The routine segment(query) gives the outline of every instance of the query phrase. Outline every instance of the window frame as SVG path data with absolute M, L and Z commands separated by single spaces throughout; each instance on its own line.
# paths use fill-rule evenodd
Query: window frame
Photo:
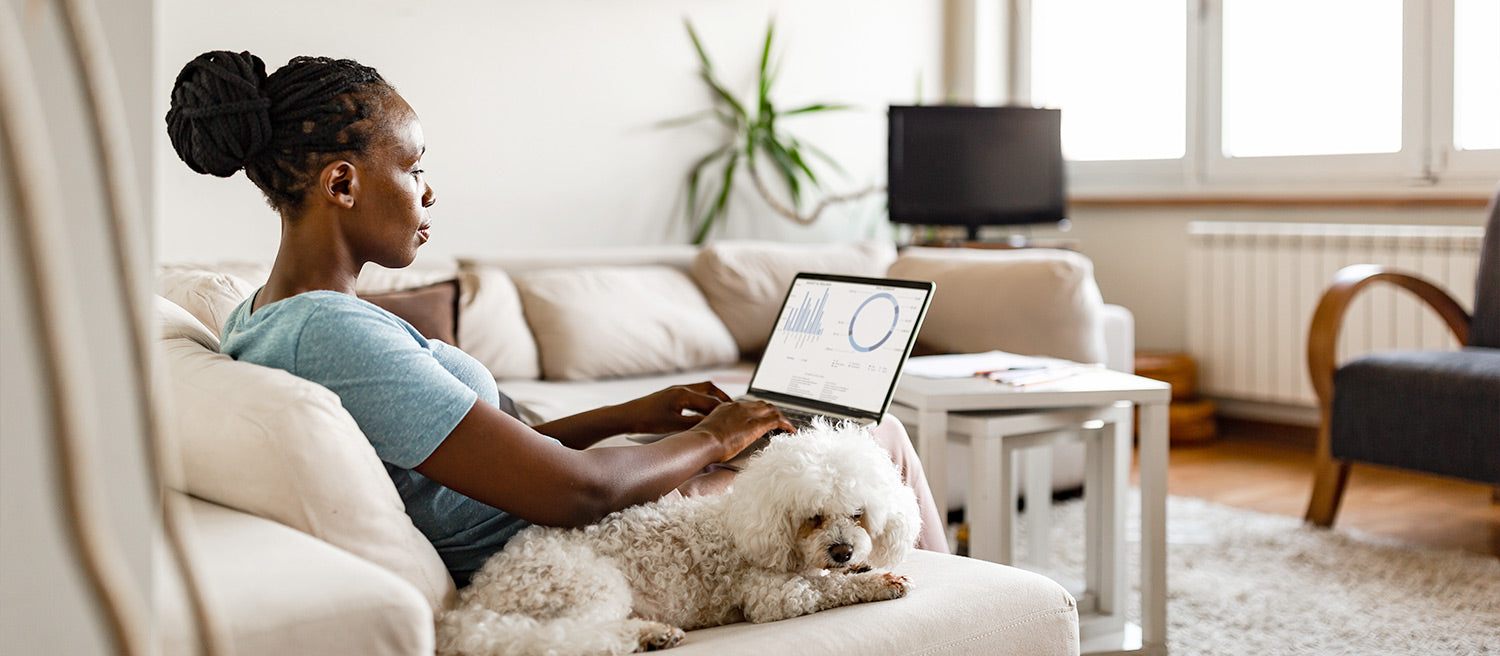
M 1183 0 L 1186 25 L 1186 64 L 1185 153 L 1182 159 L 1094 161 L 1068 161 L 1070 186 L 1085 193 L 1150 195 L 1269 188 L 1293 190 L 1313 187 L 1338 191 L 1399 187 L 1416 188 L 1449 188 L 1483 184 L 1491 186 L 1500 175 L 1500 150 L 1461 151 L 1454 148 L 1454 0 L 1403 0 L 1402 93 L 1402 150 L 1392 153 L 1231 158 L 1222 154 L 1222 87 L 1223 0 Z M 1012 103 L 1029 104 L 1032 90 L 1030 17 L 1033 3 L 1048 0 L 1009 0 L 1012 9 L 1009 45 Z

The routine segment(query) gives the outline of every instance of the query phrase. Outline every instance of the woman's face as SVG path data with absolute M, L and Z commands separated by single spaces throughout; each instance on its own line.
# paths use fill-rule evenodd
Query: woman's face
M 419 247 L 429 239 L 430 221 L 428 209 L 435 201 L 433 190 L 425 181 L 421 161 L 426 148 L 422 130 L 414 110 L 398 95 L 392 93 L 375 116 L 376 134 L 370 149 L 356 160 L 359 171 L 355 210 L 349 217 L 350 224 L 345 226 L 345 233 L 358 258 L 389 268 L 404 268 L 414 260 Z

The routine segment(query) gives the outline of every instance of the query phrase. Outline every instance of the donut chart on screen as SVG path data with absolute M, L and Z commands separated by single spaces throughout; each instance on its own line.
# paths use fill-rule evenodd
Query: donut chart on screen
M 893 335 L 899 319 L 899 303 L 891 293 L 881 292 L 872 295 L 863 301 L 854 312 L 849 320 L 848 339 L 852 348 L 860 352 L 869 352 L 879 348 Z M 869 343 L 862 343 L 856 337 L 856 333 L 864 333 L 860 336 L 867 338 L 872 334 L 881 334 L 878 324 L 873 331 L 867 330 L 868 326 L 862 325 L 859 319 L 869 306 L 872 313 L 866 317 L 866 321 L 881 321 L 876 311 L 883 308 L 884 303 L 889 303 L 890 322 L 879 338 Z M 870 307 L 873 302 L 878 305 Z

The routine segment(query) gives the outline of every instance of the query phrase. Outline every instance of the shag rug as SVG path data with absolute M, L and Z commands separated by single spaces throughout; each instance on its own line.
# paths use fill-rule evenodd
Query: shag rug
M 1264 514 L 1187 498 L 1168 498 L 1168 642 L 1171 655 L 1259 655 L 1445 655 L 1500 654 L 1500 559 L 1467 553 L 1418 548 L 1351 530 L 1309 528 L 1297 518 Z M 1052 571 L 1082 580 L 1082 501 L 1070 501 L 1053 506 Z M 1138 492 L 1133 489 L 1126 534 L 1132 564 L 1139 554 Z M 1138 571 L 1133 565 L 1128 574 L 1132 589 L 1127 619 L 1139 623 Z

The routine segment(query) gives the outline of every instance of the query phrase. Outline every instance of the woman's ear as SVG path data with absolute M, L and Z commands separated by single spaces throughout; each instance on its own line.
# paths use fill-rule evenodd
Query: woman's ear
M 343 209 L 353 209 L 359 188 L 358 168 L 347 160 L 336 160 L 323 167 L 318 178 L 317 196 Z

